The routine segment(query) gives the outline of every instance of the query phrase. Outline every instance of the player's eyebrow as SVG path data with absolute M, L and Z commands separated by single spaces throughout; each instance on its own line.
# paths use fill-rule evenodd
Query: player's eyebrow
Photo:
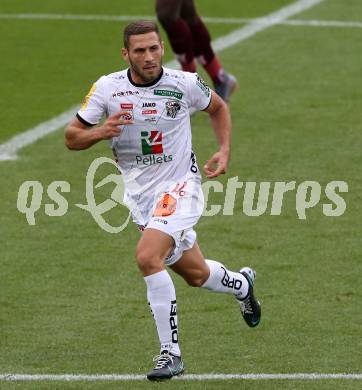
M 148 49 L 151 50 L 156 50 L 160 47 L 159 46 L 158 44 L 153 44 L 153 45 L 145 47 L 137 47 L 132 50 L 135 52 L 141 53 L 144 52 Z

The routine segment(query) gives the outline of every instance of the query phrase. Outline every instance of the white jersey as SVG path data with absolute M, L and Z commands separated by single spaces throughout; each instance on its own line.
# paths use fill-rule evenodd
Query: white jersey
M 164 68 L 159 78 L 148 84 L 136 84 L 131 79 L 129 70 L 124 70 L 101 77 L 92 87 L 77 115 L 78 119 L 83 123 L 89 126 L 98 124 L 104 115 L 110 116 L 121 110 L 126 110 L 133 121 L 132 125 L 123 126 L 120 136 L 111 139 L 111 146 L 114 154 L 118 161 L 119 168 L 124 177 L 126 188 L 124 201 L 131 210 L 136 224 L 146 224 L 151 215 L 155 197 L 165 183 L 186 181 L 193 178 L 200 182 L 200 176 L 192 150 L 192 142 L 189 109 L 203 110 L 207 108 L 211 99 L 211 92 L 209 88 L 197 74 Z

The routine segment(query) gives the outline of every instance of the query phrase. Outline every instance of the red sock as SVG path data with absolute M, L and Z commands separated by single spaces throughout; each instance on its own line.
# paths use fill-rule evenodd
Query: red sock
M 183 60 L 183 58 L 180 58 L 178 55 L 177 58 L 181 65 L 183 71 L 185 71 L 195 73 L 196 71 L 197 66 L 195 61 L 193 59 L 193 61 L 189 63 Z
M 219 83 L 223 81 L 223 77 L 224 73 L 219 60 L 217 56 L 215 55 L 213 59 L 208 63 L 203 65 L 205 69 L 214 83 Z

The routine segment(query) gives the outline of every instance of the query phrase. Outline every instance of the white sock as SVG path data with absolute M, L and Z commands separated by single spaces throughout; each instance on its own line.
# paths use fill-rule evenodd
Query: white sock
M 234 272 L 227 270 L 225 266 L 218 262 L 213 260 L 205 259 L 206 262 L 210 270 L 210 274 L 208 279 L 202 286 L 202 287 L 215 292 L 227 293 L 235 295 L 239 298 L 243 298 L 247 295 L 249 286 L 247 279 L 239 272 Z
M 147 296 L 156 325 L 161 347 L 161 351 L 168 350 L 177 356 L 180 356 L 181 354 L 178 342 L 177 316 L 176 305 L 176 295 L 173 282 L 167 271 L 164 270 L 157 273 L 144 277 L 147 287 Z

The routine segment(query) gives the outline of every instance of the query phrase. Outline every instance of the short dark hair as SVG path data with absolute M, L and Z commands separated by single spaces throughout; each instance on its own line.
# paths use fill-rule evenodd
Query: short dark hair
M 124 42 L 124 46 L 127 50 L 129 47 L 129 42 L 130 36 L 135 35 L 145 34 L 151 32 L 156 32 L 161 42 L 161 40 L 159 30 L 159 29 L 156 23 L 152 21 L 148 20 L 141 20 L 139 21 L 131 22 L 125 27 L 123 36 Z

